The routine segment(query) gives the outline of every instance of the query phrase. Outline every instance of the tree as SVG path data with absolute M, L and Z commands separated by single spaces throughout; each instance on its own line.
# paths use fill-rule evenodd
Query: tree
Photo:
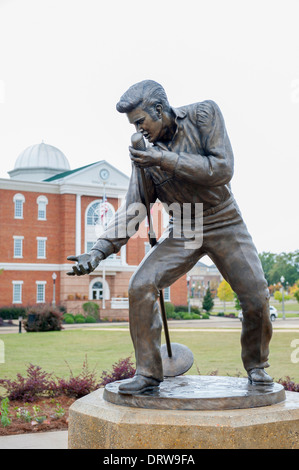
M 275 291 L 274 295 L 274 299 L 280 301 L 278 302 L 282 302 L 282 292 L 278 291 Z M 286 294 L 284 294 L 284 300 L 290 300 L 290 296 Z
M 207 313 L 211 311 L 213 309 L 214 303 L 211 292 L 209 287 L 208 287 L 202 303 L 202 307 Z
M 259 255 L 262 265 L 266 279 L 269 285 L 277 284 L 280 280 L 281 276 L 284 276 L 285 280 L 291 285 L 299 278 L 299 250 L 295 250 L 297 251 L 287 253 L 285 252 L 278 254 L 267 252 L 263 252 Z
M 220 300 L 223 301 L 224 305 L 224 312 L 225 310 L 225 302 L 230 301 L 232 301 L 234 298 L 234 293 L 230 285 L 224 280 L 220 283 L 220 284 L 217 291 L 217 295 Z
M 235 308 L 238 312 L 239 311 L 241 310 L 241 306 L 239 300 L 239 299 L 236 293 L 234 291 L 235 306 Z

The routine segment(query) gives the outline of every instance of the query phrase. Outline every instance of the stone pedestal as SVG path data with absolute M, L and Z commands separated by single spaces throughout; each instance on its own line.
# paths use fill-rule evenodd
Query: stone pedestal
M 211 407 L 211 395 L 207 401 L 208 408 L 203 408 L 202 403 L 198 409 L 185 409 L 182 403 L 181 397 L 177 397 L 176 409 L 164 408 L 141 407 L 136 402 L 136 398 L 123 395 L 119 399 L 124 400 L 123 404 L 116 404 L 103 398 L 104 390 L 100 389 L 76 401 L 71 407 L 69 413 L 69 449 L 76 449 L 248 449 L 276 449 L 299 448 L 299 393 L 282 391 L 276 383 L 276 392 L 272 392 L 272 397 L 268 406 L 248 404 L 248 408 L 236 409 L 227 409 L 227 400 L 222 401 L 222 407 Z M 106 387 L 105 396 L 115 401 L 121 395 L 117 393 L 118 382 Z M 238 400 L 247 398 L 239 378 L 234 378 L 239 384 Z M 151 401 L 158 399 L 157 392 L 149 396 Z M 233 395 L 232 391 L 227 393 L 230 403 Z M 179 392 L 175 392 L 172 396 L 174 403 Z M 223 396 L 218 387 L 215 392 Z M 263 392 L 264 399 L 268 392 Z M 211 384 L 214 378 L 209 377 Z M 141 400 L 147 401 L 144 395 Z M 204 380 L 207 388 L 208 380 Z M 132 404 L 127 403 L 131 398 Z

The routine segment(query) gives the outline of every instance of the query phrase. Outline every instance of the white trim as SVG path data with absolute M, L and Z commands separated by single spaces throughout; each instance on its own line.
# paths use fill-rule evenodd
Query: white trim
M 171 291 L 170 286 L 164 289 L 164 301 L 167 302 L 171 302 Z M 165 290 L 168 289 L 169 289 L 169 296 L 167 300 L 165 297 Z
M 56 182 L 29 182 L 20 180 L 0 178 L 0 188 L 2 189 L 15 190 L 39 193 L 54 194 L 79 194 L 85 196 L 92 196 L 97 198 L 99 193 L 99 189 L 104 188 L 102 181 L 98 184 L 89 183 L 88 186 L 74 183 L 63 184 L 59 179 L 60 183 Z M 129 186 L 113 186 L 106 183 L 105 188 L 107 198 L 114 198 L 123 199 L 127 192 Z M 128 183 L 130 178 L 127 175 Z
M 72 266 L 71 264 L 62 264 L 40 263 L 19 263 L 0 263 L 0 268 L 9 271 L 65 271 L 69 271 Z M 110 269 L 113 269 L 113 275 L 117 272 L 133 272 L 137 269 L 138 265 L 129 265 L 123 266 L 121 265 L 117 266 L 117 265 L 110 268 L 108 264 L 106 267 L 106 273 L 110 273 Z M 102 271 L 102 265 L 100 264 L 91 274 L 98 272 L 98 273 Z
M 23 207 L 25 200 L 25 199 L 24 195 L 20 193 L 16 193 L 13 197 L 14 209 L 14 219 L 23 219 Z M 20 216 L 16 215 L 16 204 L 18 201 L 21 202 L 21 214 Z
M 22 191 L 26 191 L 42 193 L 59 193 L 60 191 L 59 185 L 48 182 L 30 182 L 21 180 L 0 178 L 0 185 L 1 189 L 16 190 Z
M 44 195 L 39 195 L 36 200 L 37 205 L 40 202 L 44 202 L 47 206 L 48 202 L 48 198 Z
M 101 277 L 95 277 L 94 279 L 93 277 L 89 284 L 89 300 L 93 300 L 92 297 L 92 291 L 93 285 L 97 282 L 101 282 L 103 286 L 103 294 L 105 294 L 105 300 L 109 300 L 110 298 L 110 290 L 108 282 Z
M 13 287 L 13 296 L 12 303 L 15 304 L 21 304 L 22 302 L 22 289 L 23 281 L 12 281 Z M 14 295 L 15 297 L 15 286 L 17 285 L 21 286 L 20 289 L 20 300 L 15 300 Z
M 36 201 L 38 208 L 38 216 L 37 220 L 45 221 L 47 220 L 46 215 L 47 211 L 46 207 L 48 204 L 48 200 L 46 196 L 42 195 L 41 195 L 37 197 Z M 45 217 L 39 217 L 40 208 L 39 207 L 40 203 L 44 203 L 45 205 Z
M 37 259 L 46 259 L 46 245 L 47 237 L 36 237 L 37 243 Z M 43 241 L 44 243 L 44 251 L 43 249 L 44 254 L 43 255 L 39 255 L 39 241 Z
M 13 236 L 14 243 L 13 244 L 13 258 L 15 259 L 19 259 L 23 258 L 23 242 L 24 236 Z M 19 255 L 15 255 L 16 248 L 15 241 L 18 241 L 16 240 L 21 240 L 21 254 Z
M 45 281 L 36 281 L 36 303 L 45 303 L 45 285 L 48 283 Z M 38 300 L 38 286 L 42 286 L 41 285 L 43 286 L 43 298 L 42 300 Z
M 80 194 L 76 194 L 76 220 L 75 225 L 76 223 L 75 232 L 75 254 L 77 255 L 81 254 L 81 196 Z

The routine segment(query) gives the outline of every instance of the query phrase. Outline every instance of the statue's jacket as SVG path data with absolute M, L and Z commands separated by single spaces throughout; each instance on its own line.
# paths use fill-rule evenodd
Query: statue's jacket
M 149 198 L 151 204 L 158 200 L 168 206 L 174 203 L 181 205 L 188 203 L 202 203 L 204 215 L 214 210 L 228 205 L 234 199 L 230 187 L 234 166 L 234 156 L 222 114 L 217 104 L 212 99 L 173 109 L 177 125 L 175 134 L 171 142 L 166 145 L 158 142 L 156 146 L 164 151 L 160 166 L 153 166 L 145 169 L 146 181 Z M 145 201 L 141 175 L 138 168 L 132 163 L 132 172 L 125 202 L 117 211 L 114 218 L 104 232 L 100 236 L 93 248 L 102 251 L 106 257 L 113 253 L 117 253 L 133 234 L 127 233 L 126 228 L 135 217 L 140 203 L 144 205 Z M 235 202 L 235 209 L 241 217 L 238 207 Z

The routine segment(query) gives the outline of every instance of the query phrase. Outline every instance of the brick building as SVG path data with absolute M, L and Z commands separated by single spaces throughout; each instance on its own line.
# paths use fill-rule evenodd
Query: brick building
M 74 313 L 81 312 L 84 301 L 93 300 L 100 305 L 102 318 L 128 318 L 128 286 L 130 278 L 149 248 L 146 223 L 142 223 L 138 232 L 118 254 L 114 254 L 101 263 L 91 275 L 76 277 L 66 275 L 72 265 L 66 258 L 72 254 L 79 254 L 90 250 L 103 227 L 103 221 L 109 222 L 125 196 L 129 181 L 128 177 L 104 160 L 71 170 L 67 159 L 59 149 L 43 143 L 26 148 L 17 159 L 13 170 L 9 171 L 10 179 L 0 179 L 0 271 L 0 306 L 15 305 L 25 306 L 38 303 L 55 303 L 65 305 L 68 311 Z M 164 292 L 165 299 L 180 305 L 187 303 L 187 284 L 185 276 Z M 162 232 L 167 221 L 161 203 L 156 203 L 153 212 L 154 227 L 158 237 Z M 108 202 L 102 201 L 104 196 Z

